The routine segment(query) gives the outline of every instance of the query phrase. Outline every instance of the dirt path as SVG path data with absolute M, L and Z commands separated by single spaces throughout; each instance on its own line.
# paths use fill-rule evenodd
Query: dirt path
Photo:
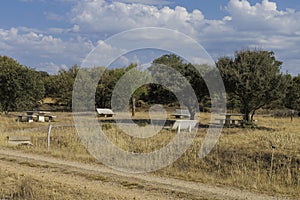
M 163 177 L 159 177 L 151 174 L 129 174 L 113 170 L 101 165 L 96 165 L 73 162 L 45 156 L 6 149 L 0 149 L 0 169 L 12 173 L 22 173 L 40 179 L 53 181 L 79 188 L 87 188 L 91 191 L 95 191 L 99 196 L 110 197 L 114 197 L 118 199 L 251 199 L 259 200 L 288 199 L 286 198 L 273 197 L 261 194 L 258 194 L 233 188 L 226 188 L 186 181 Z

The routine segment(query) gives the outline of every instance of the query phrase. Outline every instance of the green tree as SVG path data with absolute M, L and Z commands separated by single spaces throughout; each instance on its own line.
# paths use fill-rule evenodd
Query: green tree
M 238 101 L 237 107 L 239 108 L 240 112 L 245 114 L 245 121 L 252 121 L 255 111 L 275 101 L 284 97 L 285 91 L 288 83 L 280 71 L 282 63 L 276 59 L 273 52 L 261 50 L 242 50 L 237 52 L 236 52 L 234 58 L 225 57 L 218 59 L 217 66 L 220 71 L 225 84 L 226 91 L 230 96 Z
M 170 91 L 166 88 L 158 84 L 149 84 L 149 102 L 152 103 L 168 104 L 176 102 L 176 96 Z M 164 55 L 158 58 L 153 61 L 153 64 L 160 64 L 168 66 L 174 68 L 179 68 L 183 66 L 183 60 L 179 57 L 174 54 L 169 54 L 171 55 Z M 155 76 L 157 79 L 159 75 L 161 79 L 164 79 L 167 74 L 162 74 L 165 72 L 159 71 L 158 67 L 154 72 L 153 68 L 155 68 L 153 66 L 148 69 L 152 72 L 152 76 Z
M 15 111 L 19 111 L 27 109 L 33 109 L 37 107 L 39 101 L 44 95 L 44 87 L 42 79 L 41 74 L 30 68 L 23 66 L 13 59 L 6 56 L 0 56 L 0 103 L 2 111 L 6 112 Z
M 126 107 L 128 106 L 128 99 L 131 107 L 131 112 L 132 116 L 135 116 L 135 109 L 137 100 L 138 100 L 147 93 L 147 89 L 146 85 L 151 81 L 151 77 L 150 76 L 149 71 L 137 66 L 136 64 L 131 64 L 130 66 L 126 68 L 126 73 L 119 79 L 114 88 L 114 90 L 112 102 L 115 108 L 125 111 L 130 107 Z
M 300 111 L 300 73 L 298 76 L 294 77 L 290 77 L 290 80 L 289 85 L 287 89 L 286 98 L 285 96 L 284 103 L 285 107 L 291 109 Z
M 126 68 L 123 68 L 107 69 L 103 67 L 100 69 L 99 67 L 99 70 L 102 70 L 101 77 L 98 77 L 99 81 L 100 80 L 97 87 L 95 99 L 96 101 L 96 107 L 107 108 L 109 108 L 111 103 L 111 99 L 112 93 L 117 82 L 126 72 Z
M 56 82 L 56 86 L 54 87 L 57 87 L 56 92 L 56 98 L 58 99 L 58 103 L 65 105 L 70 109 L 72 108 L 72 95 L 74 82 L 76 78 L 79 68 L 77 65 L 74 65 L 67 70 L 60 70 L 57 77 Z
M 178 56 L 174 54 L 170 54 L 168 55 L 164 55 L 158 58 L 153 61 L 154 67 L 156 63 L 157 64 L 164 65 L 170 67 L 180 73 L 187 81 L 181 80 L 181 78 L 175 74 L 168 70 L 163 72 L 159 68 L 159 66 L 155 68 L 155 70 L 149 69 L 153 71 L 152 76 L 159 79 L 164 79 L 170 82 L 166 84 L 169 85 L 172 90 L 172 92 L 161 86 L 153 83 L 150 87 L 149 95 L 151 95 L 150 98 L 156 99 L 159 95 L 159 103 L 174 102 L 176 101 L 176 97 L 177 96 L 181 96 L 182 103 L 187 107 L 191 115 L 191 119 L 194 119 L 196 108 L 199 108 L 199 103 L 205 100 L 208 95 L 208 91 L 203 77 L 209 72 L 209 66 L 205 65 L 194 66 L 190 63 L 186 63 Z M 187 94 L 192 94 L 190 93 L 195 93 L 197 100 L 192 98 Z M 192 88 L 187 85 L 188 83 Z M 194 91 L 189 91 L 192 89 Z M 199 72 L 200 69 L 201 75 Z M 173 93 L 177 94 L 176 96 Z
M 57 98 L 58 92 L 58 84 L 57 84 L 59 81 L 59 75 L 57 74 L 53 75 L 44 76 L 43 80 L 45 88 L 45 97 Z
M 126 104 L 128 99 L 124 98 L 126 95 L 123 94 L 123 92 L 127 94 L 132 93 L 130 101 L 132 110 L 133 117 L 135 113 L 135 103 L 139 98 L 147 93 L 147 87 L 143 86 L 132 92 L 132 86 L 138 81 L 146 77 L 146 73 L 138 69 L 137 64 L 132 64 L 125 68 L 121 68 L 107 69 L 103 68 L 102 70 L 104 70 L 102 74 L 99 78 L 100 79 L 99 83 L 97 87 L 96 96 L 96 106 L 99 107 L 106 108 L 111 106 L 111 100 L 113 91 L 116 89 L 116 85 L 118 84 L 118 94 L 115 94 L 119 97 L 115 100 L 120 102 L 114 102 L 115 104 L 124 105 Z

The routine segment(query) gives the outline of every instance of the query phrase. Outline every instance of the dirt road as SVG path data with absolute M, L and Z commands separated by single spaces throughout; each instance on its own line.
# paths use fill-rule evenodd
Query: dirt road
M 288 198 L 274 197 L 233 188 L 220 187 L 198 183 L 179 180 L 170 178 L 160 177 L 150 174 L 129 174 L 113 170 L 101 165 L 80 163 L 34 154 L 7 149 L 0 149 L 0 169 L 9 173 L 15 173 L 24 175 L 47 181 L 53 181 L 57 183 L 68 185 L 80 189 L 86 189 L 93 191 L 103 199 L 106 197 L 120 199 L 251 199 L 260 200 L 286 199 Z

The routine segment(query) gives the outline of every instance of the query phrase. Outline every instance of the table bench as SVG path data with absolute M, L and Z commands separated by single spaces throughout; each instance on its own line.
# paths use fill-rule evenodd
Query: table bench
M 17 117 L 17 121 L 20 122 L 22 122 L 23 115 L 18 115 Z
M 238 117 L 242 117 L 245 115 L 241 114 L 224 114 L 225 118 L 218 118 L 214 119 L 217 120 L 221 123 L 218 124 L 223 125 L 227 126 L 225 127 L 230 127 L 230 125 L 234 125 L 232 126 L 236 125 L 236 122 L 238 122 L 237 125 L 242 125 L 244 123 L 244 119 L 233 119 L 230 117 L 234 116 Z
M 47 121 L 47 118 L 49 122 L 55 120 L 53 119 L 57 117 L 53 115 L 50 115 L 50 112 L 42 111 L 25 111 L 26 114 L 21 115 L 21 114 L 17 116 L 17 120 L 18 122 L 22 122 L 24 117 L 26 120 L 26 122 L 30 123 L 34 121 L 41 122 L 45 122 L 45 118 Z
M 171 116 L 175 116 L 175 118 L 189 118 L 191 116 L 188 110 L 176 109 L 175 113 L 171 114 Z
M 27 116 L 22 115 L 18 115 L 17 117 L 17 121 L 20 122 L 24 121 L 23 120 L 23 118 L 25 118 L 27 123 L 28 121 L 30 123 L 34 121 L 34 118 L 38 117 L 35 115 L 25 115 Z
M 37 111 L 37 121 L 40 122 L 45 122 L 45 118 L 47 117 L 48 116 L 45 116 L 50 114 L 50 112 L 44 111 Z
M 7 138 L 8 144 L 16 146 L 20 145 L 24 145 L 33 146 L 33 144 L 31 142 L 31 138 L 28 136 L 7 136 Z
M 114 116 L 115 114 L 111 109 L 103 108 L 97 108 L 96 110 L 99 116 L 110 117 Z
M 173 127 L 165 127 L 163 128 L 171 130 L 175 130 L 178 132 L 176 133 L 180 133 L 183 130 L 187 130 L 189 132 L 198 125 L 198 120 L 176 120 L 172 126 Z
M 55 121 L 53 120 L 57 117 L 53 115 L 47 115 L 43 117 L 48 118 L 48 122 Z

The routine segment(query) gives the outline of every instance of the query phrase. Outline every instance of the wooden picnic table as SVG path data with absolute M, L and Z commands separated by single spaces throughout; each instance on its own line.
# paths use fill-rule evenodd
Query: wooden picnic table
M 230 127 L 230 125 L 235 125 L 236 120 L 239 123 L 237 124 L 241 124 L 243 122 L 244 114 L 234 113 L 226 113 L 222 115 L 225 116 L 225 119 L 224 118 L 220 119 L 216 119 L 220 121 L 220 124 L 224 125 L 223 124 L 227 127 Z M 234 118 L 234 119 L 231 117 L 241 117 L 238 119 Z M 225 121 L 225 124 L 224 122 Z
M 33 122 L 33 119 L 38 116 L 34 115 L 35 111 L 25 111 L 26 115 L 26 122 L 30 122 L 29 123 Z
M 38 111 L 37 114 L 38 112 L 37 117 L 37 121 L 41 122 L 45 122 L 45 117 L 49 117 L 49 115 L 45 116 L 46 114 L 50 114 L 50 112 L 42 111 Z
M 197 120 L 176 120 L 172 126 L 170 127 L 164 127 L 164 129 L 173 130 L 177 130 L 177 133 L 179 133 L 183 130 L 188 130 L 186 131 L 191 132 L 193 128 L 194 129 L 199 123 L 199 121 Z
M 243 118 L 244 116 L 244 114 L 238 114 L 230 113 L 226 113 L 225 116 L 225 126 L 228 127 L 230 126 L 230 121 L 232 125 L 235 125 L 235 122 L 236 120 L 240 123 L 243 119 L 232 119 L 230 118 L 234 116 L 238 117 L 242 117 Z
M 171 116 L 175 116 L 175 118 L 189 118 L 191 116 L 188 110 L 180 109 L 176 109 L 175 113 L 171 114 Z
M 33 146 L 33 144 L 31 142 L 30 136 L 7 136 L 7 140 L 8 144 L 17 146 L 20 145 L 26 145 Z
M 97 108 L 96 110 L 99 116 L 110 117 L 114 116 L 115 114 L 111 109 L 105 108 Z
M 30 123 L 34 121 L 34 118 L 37 118 L 37 121 L 40 122 L 45 122 L 45 119 L 48 118 L 48 121 L 52 121 L 56 116 L 50 115 L 50 112 L 46 111 L 24 111 L 24 113 L 26 113 L 25 119 L 26 117 L 26 122 L 29 122 Z M 18 115 L 18 121 L 20 121 L 21 122 L 23 117 L 25 116 L 22 115 Z

